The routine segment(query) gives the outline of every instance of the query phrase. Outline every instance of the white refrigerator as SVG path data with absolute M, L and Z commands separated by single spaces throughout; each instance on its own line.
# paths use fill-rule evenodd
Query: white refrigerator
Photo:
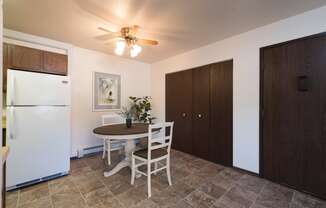
M 24 186 L 56 177 L 67 174 L 70 168 L 70 85 L 68 77 L 56 75 L 28 72 L 9 69 L 7 77 L 7 95 L 6 100 L 7 106 L 6 111 L 7 119 L 6 124 L 7 128 L 6 135 L 6 141 L 10 151 L 7 161 L 7 170 L 6 174 L 7 178 L 6 185 L 8 190 Z

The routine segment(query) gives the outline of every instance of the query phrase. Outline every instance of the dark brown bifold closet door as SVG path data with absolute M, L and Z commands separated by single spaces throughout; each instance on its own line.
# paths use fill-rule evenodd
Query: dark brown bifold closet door
M 210 65 L 210 127 L 209 146 L 210 160 L 217 163 L 227 166 L 232 166 L 232 161 L 233 155 L 232 151 L 233 145 L 233 135 L 232 137 L 233 129 L 233 71 L 233 61 L 232 60 L 223 62 L 219 63 Z
M 186 70 L 188 71 L 184 71 L 168 74 L 166 76 L 166 121 L 174 121 L 174 128 L 172 146 L 175 149 L 191 154 L 193 150 L 192 149 L 192 83 L 193 79 L 191 70 Z
M 325 36 L 315 36 L 265 48 L 261 50 L 262 64 L 262 100 L 261 107 L 263 114 L 261 118 L 262 125 L 262 140 L 261 170 L 263 176 L 274 181 L 326 198 L 326 57 L 326 40 Z
M 193 69 L 193 154 L 204 159 L 210 160 L 209 147 L 209 141 L 210 119 L 210 65 L 201 67 Z

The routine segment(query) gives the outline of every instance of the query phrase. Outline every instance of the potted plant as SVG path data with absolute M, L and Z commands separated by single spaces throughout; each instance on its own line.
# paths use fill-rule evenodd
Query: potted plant
M 134 114 L 134 120 L 141 121 L 139 122 L 150 123 L 150 125 L 155 117 L 152 116 L 150 112 L 152 109 L 151 101 L 151 97 L 147 96 L 143 97 L 134 97 L 130 96 L 129 98 L 132 104 L 131 108 Z
M 122 107 L 122 109 L 118 114 L 122 116 L 122 117 L 126 119 L 126 126 L 127 128 L 131 128 L 132 126 L 132 120 L 133 116 L 134 112 L 133 114 L 133 109 L 131 106 L 130 108 L 126 107 Z

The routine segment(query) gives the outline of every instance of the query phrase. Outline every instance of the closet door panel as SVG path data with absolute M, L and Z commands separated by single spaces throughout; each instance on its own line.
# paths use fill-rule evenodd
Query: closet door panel
M 197 156 L 209 160 L 209 140 L 210 118 L 210 95 L 209 91 L 210 85 L 210 66 L 203 66 L 193 70 L 193 153 Z
M 305 44 L 301 42 L 297 44 L 287 44 L 272 48 L 267 49 L 264 53 L 263 67 L 264 73 L 264 97 L 263 106 L 264 112 L 263 135 L 264 139 L 263 143 L 264 155 L 264 176 L 267 178 L 289 186 L 300 186 L 301 182 L 301 176 L 296 172 L 301 169 L 302 153 L 302 116 L 299 114 L 304 97 L 300 96 L 302 92 L 298 91 L 298 78 L 301 74 L 299 73 L 304 69 L 305 56 L 303 52 L 305 49 Z M 291 56 L 288 55 L 290 52 Z
M 233 62 L 232 60 L 211 65 L 210 76 L 210 133 L 209 146 L 210 160 L 217 163 L 227 166 L 232 166 L 233 150 L 233 106 Z
M 305 100 L 301 113 L 303 118 L 304 125 L 302 125 L 303 129 L 303 155 L 304 157 L 302 170 L 303 178 L 303 190 L 311 193 L 315 193 L 318 195 L 326 197 L 326 140 L 326 69 L 326 36 L 311 39 L 306 41 L 307 60 L 304 75 L 308 78 L 306 78 L 309 85 L 306 92 L 302 94 Z
M 175 149 L 188 153 L 192 154 L 192 80 L 192 70 L 186 70 L 188 71 L 183 71 L 166 75 L 166 121 L 174 121 L 174 128 L 172 146 Z
M 262 52 L 263 81 L 262 86 L 262 107 L 264 111 L 264 115 L 262 118 L 262 171 L 263 176 L 274 181 L 293 187 L 300 190 L 326 198 L 326 96 L 326 35 L 319 35 L 289 42 L 275 46 L 264 48 Z

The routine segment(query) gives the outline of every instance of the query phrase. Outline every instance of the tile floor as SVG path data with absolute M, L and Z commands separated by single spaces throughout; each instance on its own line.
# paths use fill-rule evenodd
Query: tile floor
M 103 170 L 113 168 L 106 166 L 100 155 L 95 155 L 77 160 L 71 161 L 71 175 L 36 185 L 16 191 L 8 192 L 6 202 L 8 208 L 121 208 L 236 208 L 281 208 L 285 207 L 296 208 L 317 208 L 326 207 L 326 202 L 278 185 L 257 177 L 246 174 L 233 169 L 223 167 L 189 155 L 176 151 L 172 151 L 171 159 L 172 163 L 172 178 L 173 186 L 169 187 L 167 181 L 165 173 L 159 174 L 153 177 L 152 184 L 153 193 L 151 198 L 147 200 L 146 189 L 146 181 L 144 177 L 137 179 L 134 186 L 130 186 L 130 171 L 126 168 L 117 174 L 107 178 L 103 177 Z M 115 163 L 121 159 L 116 152 L 113 156 Z

